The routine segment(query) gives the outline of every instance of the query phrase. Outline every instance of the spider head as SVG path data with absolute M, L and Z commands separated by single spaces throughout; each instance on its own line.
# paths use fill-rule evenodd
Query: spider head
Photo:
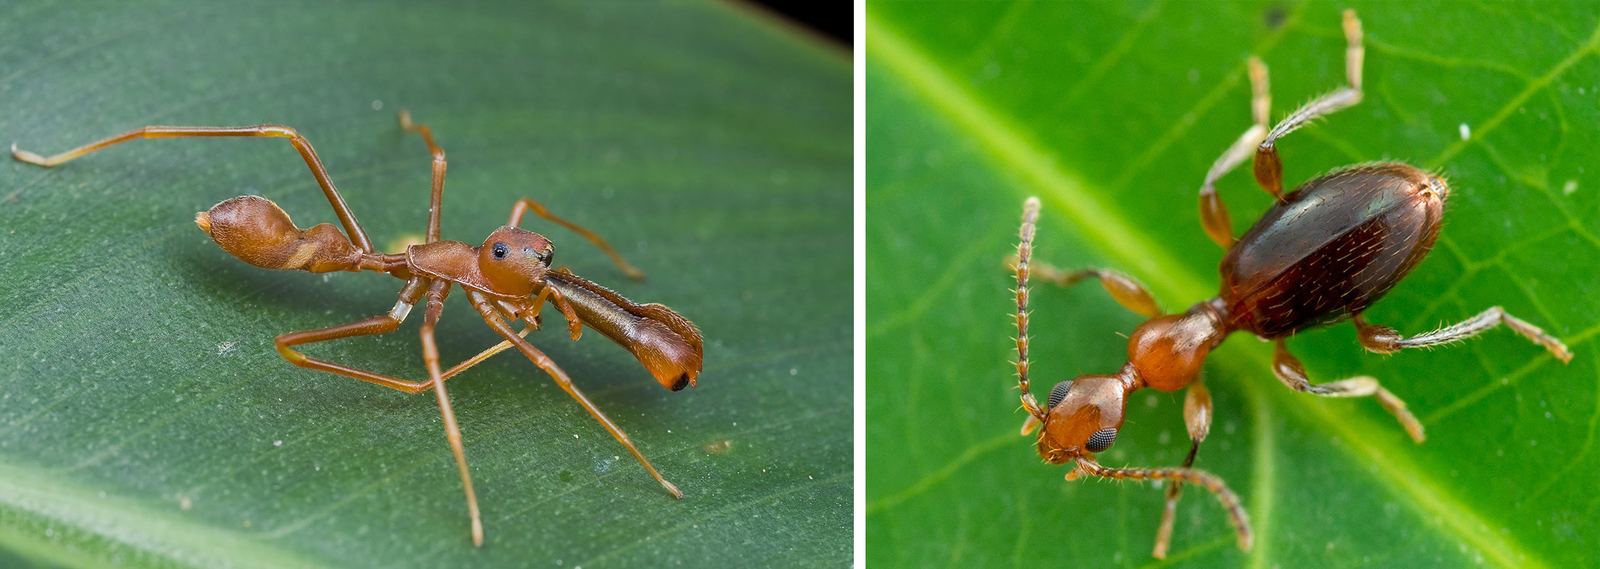
M 495 292 L 515 296 L 528 296 L 533 292 L 549 270 L 553 257 L 553 245 L 541 235 L 515 227 L 505 226 L 494 231 L 479 249 L 478 256 L 479 267 L 486 280 L 495 288 Z

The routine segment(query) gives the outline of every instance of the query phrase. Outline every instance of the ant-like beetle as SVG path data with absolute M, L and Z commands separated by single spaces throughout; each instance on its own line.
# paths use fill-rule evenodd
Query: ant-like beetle
M 1375 397 L 1419 444 L 1426 438 L 1422 426 L 1402 401 L 1369 376 L 1312 385 L 1300 362 L 1286 349 L 1285 339 L 1302 330 L 1352 319 L 1364 349 L 1381 354 L 1460 341 L 1502 324 L 1542 346 L 1565 363 L 1572 355 L 1558 339 L 1494 306 L 1461 323 L 1407 338 L 1389 327 L 1367 323 L 1360 313 L 1388 292 L 1422 260 L 1436 240 L 1449 187 L 1440 176 L 1397 162 L 1359 164 L 1339 169 L 1307 182 L 1287 195 L 1282 192 L 1282 168 L 1275 141 L 1311 121 L 1361 102 L 1362 27 L 1353 9 L 1343 14 L 1348 85 L 1311 101 L 1268 130 L 1269 99 L 1266 68 L 1258 58 L 1249 60 L 1254 125 L 1214 163 L 1199 192 L 1202 225 L 1208 236 L 1227 251 L 1220 265 L 1221 295 L 1198 303 L 1182 314 L 1164 314 L 1144 286 L 1125 274 L 1103 269 L 1064 271 L 1031 263 L 1032 244 L 1040 203 L 1036 197 L 1025 201 L 1019 248 L 1012 262 L 1016 276 L 1017 371 L 1023 408 L 1029 413 L 1021 432 L 1026 436 L 1039 427 L 1036 449 L 1049 464 L 1076 463 L 1067 480 L 1089 475 L 1118 479 L 1170 481 L 1153 555 L 1166 557 L 1182 481 L 1199 484 L 1217 495 L 1235 527 L 1240 549 L 1250 550 L 1253 539 L 1247 515 L 1238 498 L 1218 476 L 1191 468 L 1200 443 L 1208 434 L 1212 416 L 1211 399 L 1199 376 L 1205 356 L 1235 330 L 1275 342 L 1273 374 L 1291 389 L 1328 397 Z M 1027 313 L 1029 273 L 1065 286 L 1090 278 L 1097 279 L 1120 305 L 1149 318 L 1128 339 L 1128 362 L 1114 375 L 1086 375 L 1054 385 L 1042 407 L 1029 391 Z M 1111 447 L 1122 426 L 1129 394 L 1146 387 L 1169 392 L 1187 387 L 1183 416 L 1193 444 L 1181 468 L 1104 468 L 1094 455 Z M 1227 210 L 1215 191 L 1214 182 L 1254 153 L 1254 178 L 1277 202 L 1236 242 Z
M 508 224 L 492 232 L 480 248 L 461 242 L 440 240 L 440 215 L 446 159 L 427 126 L 413 123 L 403 109 L 398 116 L 403 129 L 420 134 L 433 156 L 431 204 L 426 241 L 399 254 L 379 254 L 333 184 L 311 145 L 296 130 L 275 124 L 246 127 L 145 127 L 48 157 L 11 147 L 16 160 L 48 167 L 133 139 L 187 137 L 287 137 L 307 164 L 345 229 L 345 234 L 326 222 L 301 231 L 275 203 L 258 196 L 241 196 L 224 201 L 197 215 L 195 223 L 231 255 L 262 268 L 322 273 L 336 271 L 386 273 L 407 282 L 389 313 L 329 328 L 283 334 L 274 340 L 281 355 L 294 365 L 339 374 L 413 394 L 433 388 L 464 487 L 474 545 L 483 545 L 483 530 L 459 429 L 444 386 L 445 380 L 507 348 L 515 347 L 542 369 L 632 453 L 654 479 L 678 499 L 684 495 L 643 456 L 627 435 L 576 388 L 564 371 L 523 337 L 540 326 L 540 308 L 549 301 L 565 316 L 571 338 L 577 341 L 585 324 L 629 350 L 664 387 L 676 391 L 696 384 L 703 358 L 702 336 L 691 322 L 661 304 L 636 304 L 561 267 L 552 269 L 553 244 L 543 236 L 517 227 L 527 211 L 574 231 L 601 248 L 627 275 L 640 280 L 644 274 L 626 263 L 602 238 L 582 227 L 553 215 L 540 203 L 524 197 L 514 205 Z M 420 334 L 428 381 L 412 382 L 308 357 L 292 347 L 349 337 L 382 334 L 397 330 L 415 304 L 426 299 L 426 309 Z M 459 284 L 483 319 L 505 341 L 442 372 L 434 332 L 451 286 Z M 523 331 L 513 331 L 506 318 L 526 322 Z

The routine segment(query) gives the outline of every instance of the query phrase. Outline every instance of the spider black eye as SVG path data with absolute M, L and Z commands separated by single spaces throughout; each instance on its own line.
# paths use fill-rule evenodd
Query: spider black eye
M 1117 434 L 1117 430 L 1113 428 L 1099 430 L 1091 436 L 1085 446 L 1085 449 L 1091 452 L 1100 452 L 1105 450 L 1111 446 L 1115 441 Z
M 508 247 L 503 243 L 495 243 L 492 248 L 492 254 L 495 259 L 504 259 L 509 251 Z
M 1067 380 L 1059 383 L 1052 388 L 1048 396 L 1047 403 L 1047 409 L 1052 409 L 1062 401 L 1068 392 L 1073 380 Z

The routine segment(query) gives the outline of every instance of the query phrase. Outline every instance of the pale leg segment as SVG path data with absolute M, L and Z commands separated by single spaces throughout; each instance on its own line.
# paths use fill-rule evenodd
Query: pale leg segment
M 1420 443 L 1426 439 L 1424 427 L 1408 409 L 1404 401 L 1382 387 L 1374 377 L 1362 376 L 1315 385 L 1311 384 L 1301 363 L 1287 349 L 1283 340 L 1277 340 L 1273 363 L 1273 371 L 1276 377 L 1289 387 L 1298 391 L 1328 397 L 1360 397 L 1371 396 L 1395 416 L 1415 442 Z
M 1430 332 L 1406 338 L 1390 327 L 1369 324 L 1359 316 L 1354 319 L 1360 341 L 1364 348 L 1375 353 L 1388 354 L 1407 348 L 1428 347 L 1447 344 L 1467 339 L 1502 324 L 1535 343 L 1545 348 L 1558 359 L 1565 363 L 1571 360 L 1572 354 L 1561 341 L 1545 332 L 1540 328 L 1506 313 L 1502 307 L 1494 306 L 1462 322 Z
M 1249 75 L 1252 86 L 1252 116 L 1255 123 L 1233 143 L 1216 161 L 1208 172 L 1200 190 L 1199 198 L 1202 227 L 1210 238 L 1226 250 L 1235 242 L 1230 214 L 1215 189 L 1215 182 L 1251 157 L 1261 143 L 1265 140 L 1269 129 L 1270 95 L 1267 66 L 1258 58 L 1252 56 L 1248 61 Z
M 1292 113 L 1273 128 L 1258 147 L 1254 163 L 1254 174 L 1259 184 L 1274 196 L 1282 197 L 1282 165 L 1275 144 L 1278 139 L 1316 119 L 1357 104 L 1364 98 L 1361 88 L 1362 63 L 1364 58 L 1363 35 L 1360 22 L 1353 10 L 1345 10 L 1343 26 L 1347 41 L 1346 56 L 1346 69 L 1348 85 L 1314 99 Z

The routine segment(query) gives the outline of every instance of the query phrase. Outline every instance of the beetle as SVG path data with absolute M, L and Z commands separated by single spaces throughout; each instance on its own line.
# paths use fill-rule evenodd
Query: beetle
M 1216 494 L 1236 529 L 1238 547 L 1248 551 L 1254 541 L 1247 515 L 1236 494 L 1216 475 L 1192 468 L 1198 447 L 1210 430 L 1212 402 L 1199 376 L 1205 356 L 1234 331 L 1247 332 L 1275 344 L 1272 371 L 1285 385 L 1297 391 L 1330 397 L 1373 397 L 1394 416 L 1417 443 L 1425 441 L 1425 431 L 1403 401 L 1366 375 L 1314 385 L 1284 340 L 1304 330 L 1352 319 L 1364 349 L 1383 354 L 1456 342 L 1503 324 L 1567 362 L 1573 357 L 1561 341 L 1496 306 L 1460 323 L 1407 338 L 1392 328 L 1367 322 L 1360 314 L 1402 280 L 1428 253 L 1438 236 L 1449 185 L 1443 177 L 1400 162 L 1378 162 L 1343 167 L 1309 181 L 1285 195 L 1282 190 L 1282 165 L 1275 145 L 1279 139 L 1311 121 L 1361 102 L 1362 26 L 1353 9 L 1343 13 L 1347 85 L 1308 102 L 1268 130 L 1267 69 L 1258 58 L 1249 59 L 1254 124 L 1211 166 L 1198 193 L 1203 231 L 1227 252 L 1220 263 L 1221 289 L 1217 297 L 1199 302 L 1181 314 L 1165 314 L 1144 286 L 1128 275 L 1106 269 L 1063 270 L 1030 261 L 1040 203 L 1036 197 L 1026 200 L 1017 253 L 1011 261 L 1016 277 L 1017 370 L 1022 406 L 1029 413 L 1021 432 L 1025 436 L 1037 429 L 1036 450 L 1050 464 L 1076 463 L 1067 480 L 1089 475 L 1118 479 L 1170 480 L 1153 556 L 1166 557 L 1182 481 L 1199 484 Z M 1064 286 L 1090 279 L 1098 280 L 1119 304 L 1149 319 L 1129 336 L 1127 363 L 1114 375 L 1087 375 L 1055 384 L 1042 406 L 1028 390 L 1028 281 L 1032 274 Z M 1187 388 L 1183 413 L 1192 444 L 1181 468 L 1106 468 L 1094 456 L 1112 446 L 1123 425 L 1128 395 L 1144 387 L 1169 392 Z M 1276 202 L 1241 238 L 1234 239 L 1228 211 L 1213 187 L 1216 181 L 1252 155 L 1255 180 Z
M 518 227 L 528 211 L 575 232 L 602 248 L 626 275 L 639 279 L 644 276 L 595 233 L 550 213 L 542 204 L 526 197 L 515 202 L 508 224 L 492 232 L 480 246 L 441 239 L 440 218 L 446 159 L 427 126 L 413 123 L 404 109 L 398 115 L 401 128 L 419 134 L 433 157 L 431 201 L 426 241 L 397 254 L 379 253 L 341 196 L 308 141 L 294 129 L 279 125 L 236 127 L 144 127 L 47 157 L 12 147 L 15 160 L 51 167 L 120 143 L 138 139 L 188 137 L 254 137 L 287 138 L 307 164 L 345 230 L 344 234 L 328 222 L 300 230 L 283 210 L 267 198 L 250 195 L 228 199 L 197 215 L 194 222 L 230 255 L 261 268 L 322 273 L 337 271 L 385 273 L 406 282 L 390 312 L 333 327 L 283 334 L 274 339 L 278 352 L 293 365 L 347 376 L 408 393 L 434 390 L 465 494 L 474 545 L 483 545 L 483 529 L 459 428 L 444 386 L 447 379 L 503 350 L 514 347 L 544 371 L 606 429 L 676 499 L 684 494 L 657 471 L 619 427 L 586 397 L 556 363 L 522 337 L 540 327 L 540 310 L 547 301 L 564 314 L 572 340 L 578 340 L 585 324 L 630 351 L 663 387 L 675 392 L 696 384 L 703 362 L 703 339 L 693 323 L 661 304 L 637 304 L 562 267 L 553 267 L 554 245 L 542 235 Z M 420 334 L 428 381 L 408 381 L 305 356 L 294 346 L 396 331 L 417 303 L 426 301 Z M 442 370 L 434 332 L 448 294 L 455 285 L 462 288 L 481 317 L 504 341 L 447 370 Z M 524 321 L 525 329 L 515 332 L 507 321 Z

